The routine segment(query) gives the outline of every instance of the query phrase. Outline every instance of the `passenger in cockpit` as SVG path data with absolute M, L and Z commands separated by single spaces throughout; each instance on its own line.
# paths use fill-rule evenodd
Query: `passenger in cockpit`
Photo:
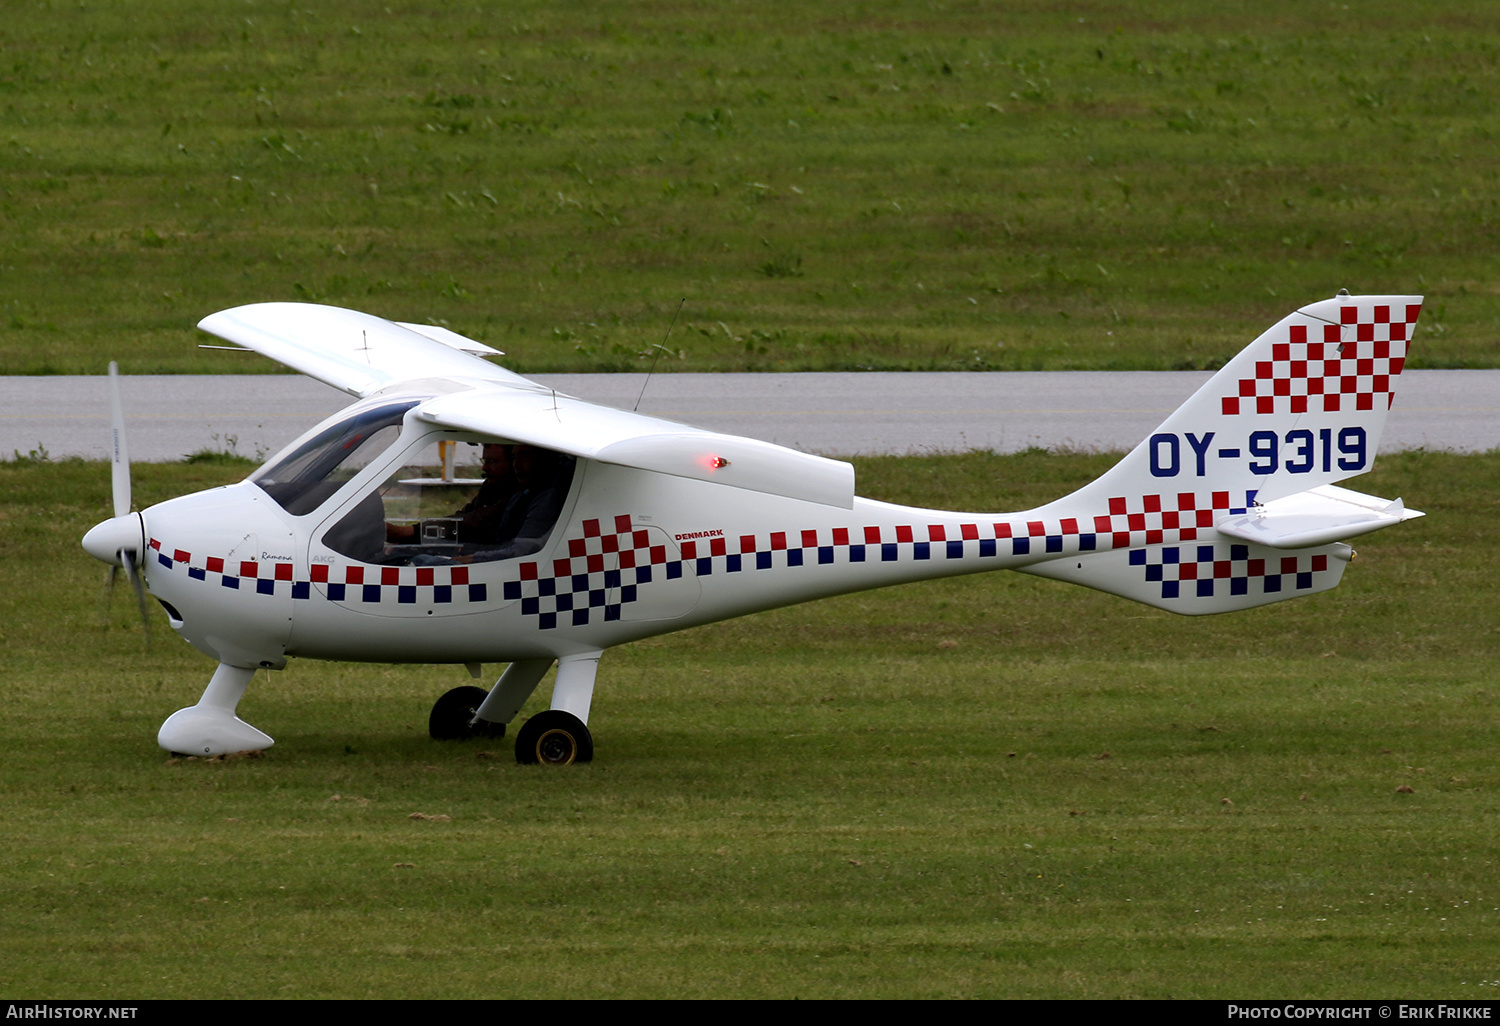
M 540 549 L 557 521 L 572 479 L 573 459 L 562 454 L 528 445 L 518 444 L 511 451 L 511 465 L 517 487 L 499 521 L 497 536 L 502 544 L 469 543 L 464 545 L 463 561 L 486 561 L 530 554 Z

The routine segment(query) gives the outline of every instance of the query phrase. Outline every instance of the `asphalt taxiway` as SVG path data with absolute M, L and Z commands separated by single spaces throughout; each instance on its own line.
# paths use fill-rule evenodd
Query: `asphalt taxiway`
M 1015 451 L 1031 447 L 1124 451 L 1134 446 L 1211 376 L 1208 372 L 983 372 L 962 373 L 657 374 L 646 383 L 642 374 L 536 375 L 536 379 L 567 394 L 605 404 L 640 412 L 827 455 L 897 454 L 975 450 Z M 167 463 L 201 450 L 231 450 L 248 456 L 269 455 L 353 399 L 341 392 L 298 375 L 127 376 L 121 379 L 131 460 Z M 0 460 L 44 452 L 52 457 L 107 458 L 109 439 L 107 378 L 99 377 L 0 377 Z M 1480 451 L 1500 448 L 1500 370 L 1463 371 L 1409 370 L 1401 376 L 1381 448 Z

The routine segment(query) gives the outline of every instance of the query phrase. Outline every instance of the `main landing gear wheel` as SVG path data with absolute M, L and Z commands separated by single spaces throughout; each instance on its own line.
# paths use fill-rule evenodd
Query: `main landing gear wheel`
M 464 686 L 450 690 L 438 699 L 431 712 L 429 720 L 429 735 L 436 740 L 463 740 L 476 737 L 489 738 L 503 737 L 505 733 L 505 724 L 480 721 L 476 726 L 470 726 L 476 711 L 488 694 L 484 689 L 474 686 Z
M 517 735 L 515 754 L 518 763 L 565 766 L 570 764 L 591 762 L 593 755 L 593 742 L 589 730 L 579 718 L 565 711 L 553 709 L 544 711 L 532 717 L 522 725 Z

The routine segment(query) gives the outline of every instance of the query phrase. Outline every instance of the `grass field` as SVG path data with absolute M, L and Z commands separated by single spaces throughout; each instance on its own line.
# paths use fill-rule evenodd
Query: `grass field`
M 279 742 L 260 760 L 170 761 L 153 744 L 161 719 L 197 698 L 213 667 L 157 622 L 147 653 L 126 594 L 100 617 L 101 571 L 77 542 L 109 510 L 107 466 L 22 458 L 0 464 L 0 789 L 0 991 L 10 997 L 1491 997 L 1500 983 L 1495 577 L 1500 456 L 1384 456 L 1360 489 L 1405 499 L 1431 516 L 1360 541 L 1361 556 L 1336 592 L 1228 617 L 1185 619 L 1045 581 L 996 574 L 847 597 L 658 638 L 607 654 L 593 712 L 597 762 L 556 773 L 514 764 L 508 743 L 435 744 L 425 736 L 431 701 L 468 678 L 459 668 L 299 663 L 255 681 L 240 710 Z M 1338 290 L 1427 294 L 1410 367 L 1500 366 L 1500 296 L 1494 284 L 1500 9 L 1431 0 L 1348 3 L 877 3 L 846 10 L 787 3 L 371 2 L 16 0 L 0 20 L 0 374 L 202 372 L 274 371 L 269 361 L 195 350 L 199 317 L 242 302 L 301 299 L 444 324 L 503 349 L 520 372 L 638 369 L 686 300 L 658 370 L 1161 369 L 1216 366 L 1290 309 Z M 1111 456 L 1030 454 L 857 460 L 862 495 L 962 509 L 1022 509 L 1061 495 L 1106 469 Z M 135 468 L 137 505 L 238 478 L 249 466 L 225 461 Z
M 592 718 L 598 760 L 561 772 L 514 765 L 507 743 L 436 744 L 424 736 L 429 703 L 468 677 L 459 669 L 298 662 L 253 684 L 240 710 L 279 742 L 259 761 L 170 761 L 153 744 L 162 717 L 197 697 L 212 666 L 157 625 L 146 654 L 126 595 L 98 622 L 102 570 L 78 549 L 77 538 L 108 511 L 108 470 L 103 464 L 26 462 L 0 464 L 0 774 L 8 826 L 0 835 L 0 990 L 12 997 L 1435 997 L 1489 999 L 1500 984 L 1500 890 L 1496 580 L 1483 554 L 1496 551 L 1500 457 L 1411 453 L 1382 458 L 1361 489 L 1405 499 L 1431 516 L 1370 537 L 1336 592 L 1240 614 L 1192 620 L 1014 574 L 994 574 L 819 602 L 638 644 L 606 655 Z M 974 509 L 1023 508 L 1060 495 L 1105 469 L 1111 457 L 1034 453 L 858 461 L 861 494 Z M 138 504 L 236 478 L 245 466 L 138 466 Z
M 504 349 L 521 372 L 632 369 L 654 354 L 680 301 L 687 301 L 659 370 L 1194 368 L 1217 366 L 1269 323 L 1339 289 L 1428 295 L 1412 367 L 1495 367 L 1500 358 L 1496 285 L 1500 8 L 1438 0 L 1329 3 L 882 2 L 847 11 L 799 3 L 471 2 L 459 9 L 412 1 L 163 0 L 152 4 L 15 0 L 0 31 L 0 373 L 98 373 L 113 356 L 127 373 L 273 370 L 265 361 L 197 351 L 194 323 L 212 310 L 260 300 L 314 300 L 447 325 Z

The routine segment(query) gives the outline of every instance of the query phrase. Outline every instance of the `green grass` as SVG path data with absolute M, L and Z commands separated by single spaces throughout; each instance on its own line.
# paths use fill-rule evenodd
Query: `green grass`
M 1383 458 L 1359 488 L 1405 499 L 1430 516 L 1367 538 L 1339 590 L 1241 614 L 1192 620 L 1015 574 L 992 574 L 819 602 L 643 642 L 606 655 L 592 718 L 598 761 L 558 773 L 514 764 L 507 743 L 436 744 L 425 737 L 426 710 L 441 691 L 468 681 L 460 669 L 300 662 L 254 682 L 240 710 L 279 742 L 259 761 L 172 762 L 153 743 L 162 717 L 196 698 L 212 668 L 157 623 L 151 653 L 143 653 L 128 597 L 97 621 L 102 569 L 76 547 L 79 534 L 108 511 L 108 469 L 100 464 L 37 461 L 0 465 L 0 739 L 7 828 L 0 836 L 0 987 L 9 995 L 91 997 L 1436 997 L 1485 999 L 1500 976 L 1495 683 L 1497 583 L 1483 557 L 1495 549 L 1500 457 L 1410 453 Z M 1023 507 L 1054 498 L 1105 469 L 1110 457 L 1031 454 L 858 460 L 861 493 L 904 503 L 936 495 L 957 508 Z M 246 465 L 138 466 L 138 503 L 234 479 Z
M 1441 0 L 1317 4 L 885 3 L 853 12 L 798 3 L 469 3 L 460 11 L 413 3 L 166 0 L 148 5 L 17 0 L 0 34 L 0 373 L 98 373 L 113 356 L 127 373 L 272 370 L 268 362 L 196 350 L 195 321 L 218 308 L 264 300 L 315 300 L 446 325 L 502 348 L 521 372 L 635 369 L 654 353 L 680 300 L 687 302 L 659 370 L 1196 368 L 1217 366 L 1291 308 L 1336 292 L 1422 292 L 1429 296 L 1411 366 L 1494 367 L 1500 357 L 1491 254 L 1497 243 L 1499 9 Z

